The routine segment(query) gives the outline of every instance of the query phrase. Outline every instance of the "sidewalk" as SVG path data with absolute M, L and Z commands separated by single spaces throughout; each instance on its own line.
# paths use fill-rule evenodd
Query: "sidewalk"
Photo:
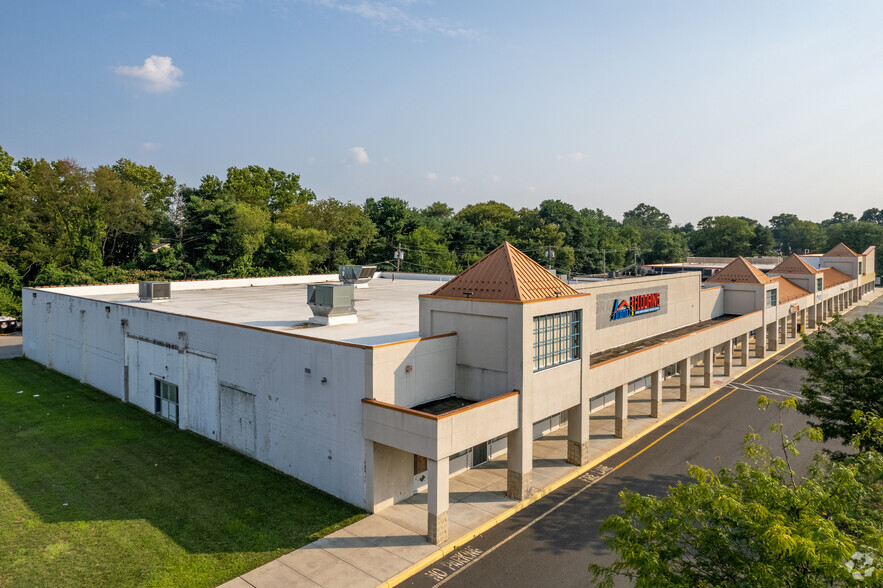
M 739 367 L 741 357 L 735 354 L 732 375 L 725 378 L 722 358 L 716 357 L 711 388 L 703 388 L 703 367 L 694 367 L 691 373 L 691 390 L 688 402 L 680 401 L 679 377 L 670 378 L 663 383 L 663 401 L 659 418 L 650 417 L 650 389 L 631 394 L 628 403 L 628 436 L 622 440 L 614 437 L 614 405 L 609 406 L 591 415 L 590 430 L 590 448 L 593 460 L 581 468 L 566 463 L 567 433 L 566 424 L 533 442 L 532 496 L 520 503 L 505 497 L 507 469 L 505 452 L 485 464 L 457 475 L 450 482 L 449 531 L 450 540 L 439 546 L 427 543 L 427 499 L 425 491 L 251 571 L 225 584 L 220 588 L 333 587 L 354 587 L 393 586 L 571 480 L 674 417 L 746 371 L 771 361 L 774 356 L 801 340 L 792 337 L 775 352 L 768 352 L 764 359 L 755 359 L 752 339 L 747 367 Z M 880 291 L 857 303 L 850 310 L 866 306 L 883 295 Z

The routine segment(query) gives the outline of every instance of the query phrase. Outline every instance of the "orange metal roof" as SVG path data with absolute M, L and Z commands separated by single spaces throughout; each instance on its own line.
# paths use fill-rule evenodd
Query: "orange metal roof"
M 833 248 L 823 255 L 825 256 L 840 257 L 859 257 L 856 253 L 843 243 L 841 242 Z
M 871 251 L 875 250 L 875 246 L 873 245 L 871 245 L 861 254 L 866 256 L 871 253 Z
M 505 242 L 481 259 L 428 296 L 467 298 L 486 300 L 513 301 L 519 302 L 532 301 L 582 294 L 551 274 L 539 264 L 510 244 Z
M 760 270 L 754 266 L 744 258 L 740 256 L 734 260 L 706 281 L 706 283 L 734 283 L 757 284 L 768 284 L 771 280 Z
M 799 256 L 797 254 L 793 254 L 769 272 L 773 274 L 815 274 L 820 272 L 810 265 Z
M 770 279 L 778 284 L 778 300 L 780 305 L 812 294 L 783 277 L 779 276 Z
M 834 268 L 822 268 L 820 272 L 823 272 L 823 286 L 825 290 L 839 285 L 854 279 Z

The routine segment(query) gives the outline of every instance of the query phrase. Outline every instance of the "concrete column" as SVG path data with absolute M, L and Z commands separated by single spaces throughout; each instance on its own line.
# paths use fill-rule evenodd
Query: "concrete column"
M 741 350 L 740 359 L 740 365 L 747 368 L 749 356 L 749 333 L 745 333 L 739 337 L 740 342 L 739 345 Z
M 791 338 L 795 338 L 797 335 L 797 313 L 792 313 L 788 318 L 788 336 Z
M 627 435 L 628 421 L 628 400 L 626 390 L 626 385 L 615 387 L 615 438 L 623 438 Z
M 428 487 L 428 527 L 427 538 L 429 543 L 437 545 L 445 542 L 448 538 L 449 476 L 449 457 L 437 460 L 427 459 Z
M 755 356 L 758 358 L 764 358 L 766 350 L 768 335 L 768 326 L 761 326 L 755 329 Z
M 691 382 L 690 377 L 690 371 L 691 367 L 690 362 L 690 358 L 687 358 L 678 362 L 678 370 L 680 374 L 680 401 L 687 401 L 689 396 Z
M 787 327 L 787 317 L 782 317 L 784 318 L 779 319 L 778 324 L 779 323 L 778 329 L 779 343 L 784 345 L 786 343 Z
M 656 370 L 651 373 L 651 418 L 658 418 L 661 412 L 662 396 L 663 370 Z
M 767 326 L 767 342 L 768 350 L 773 351 L 777 351 L 779 338 L 778 333 L 779 324 L 778 320 L 775 320 Z
M 714 357 L 713 348 L 710 348 L 703 351 L 703 384 L 705 388 L 710 388 L 712 383 L 713 373 Z
M 818 306 L 817 304 L 812 304 L 808 309 L 807 317 L 807 321 L 805 324 L 805 330 L 814 329 L 816 326 Z
M 797 328 L 799 328 L 801 324 L 804 331 L 804 333 L 807 329 L 807 309 L 804 308 L 799 311 L 798 312 L 799 323 Z
M 733 342 L 731 338 L 723 345 L 724 372 L 724 376 L 728 377 L 731 376 L 732 371 L 733 357 Z
M 585 399 L 582 403 L 576 406 L 572 407 L 568 410 L 568 439 L 567 462 L 574 465 L 579 466 L 585 465 L 589 460 L 589 440 L 590 408 L 588 399 Z
M 532 467 L 532 424 L 526 426 L 523 422 L 521 427 L 509 433 L 507 437 L 508 447 L 508 461 L 507 496 L 514 500 L 520 501 L 527 498 L 530 494 Z

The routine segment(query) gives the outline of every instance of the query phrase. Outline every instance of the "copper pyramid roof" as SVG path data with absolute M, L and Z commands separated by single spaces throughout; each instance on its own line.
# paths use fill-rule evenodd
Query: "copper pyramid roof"
M 580 295 L 580 293 L 551 274 L 536 262 L 506 241 L 477 262 L 429 295 L 430 296 L 468 298 L 483 300 L 522 302 L 550 299 L 566 296 Z
M 793 254 L 786 259 L 770 271 L 771 274 L 815 274 L 820 272 L 815 268 L 814 268 L 799 256 L 797 254 Z
M 721 283 L 768 284 L 771 280 L 764 273 L 742 257 L 738 257 L 706 281 L 706 283 Z
M 782 276 L 772 278 L 772 281 L 777 282 L 779 287 L 778 304 L 783 304 L 812 294 Z
M 823 255 L 825 256 L 838 257 L 859 257 L 856 253 L 843 243 L 841 242 L 829 251 Z
M 834 268 L 822 268 L 821 271 L 823 274 L 823 285 L 824 289 L 834 287 L 854 279 Z

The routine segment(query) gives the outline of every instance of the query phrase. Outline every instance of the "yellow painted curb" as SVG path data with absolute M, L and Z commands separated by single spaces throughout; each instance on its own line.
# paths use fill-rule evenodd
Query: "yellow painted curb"
M 424 568 L 455 551 L 470 541 L 564 485 L 570 482 L 612 456 L 618 453 L 643 437 L 652 432 L 727 385 L 709 389 L 705 394 L 694 398 L 669 415 L 660 419 L 655 423 L 602 454 L 529 497 L 447 545 L 430 554 L 384 582 L 378 584 L 378 588 L 391 588 L 408 579 Z M 770 361 L 779 354 L 802 340 L 797 336 L 793 341 L 782 345 L 779 349 L 747 367 L 736 377 L 741 377 Z

